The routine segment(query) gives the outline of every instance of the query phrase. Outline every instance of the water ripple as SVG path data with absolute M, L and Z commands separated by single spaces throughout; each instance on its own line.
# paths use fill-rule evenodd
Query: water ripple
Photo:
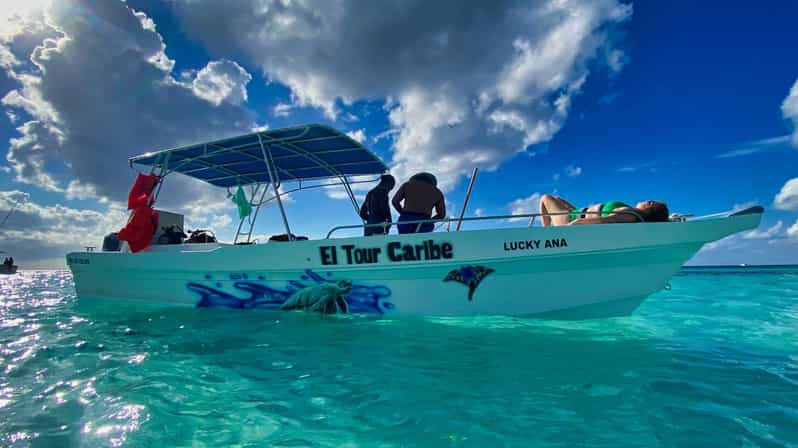
M 194 309 L 141 309 L 126 305 L 77 302 L 68 272 L 27 272 L 0 281 L 0 446 L 331 446 L 798 446 L 798 304 L 798 274 L 790 269 L 746 274 L 687 271 L 674 278 L 671 291 L 656 294 L 632 317 L 596 321 L 566 322 L 498 317 L 458 318 L 341 318 L 308 314 Z

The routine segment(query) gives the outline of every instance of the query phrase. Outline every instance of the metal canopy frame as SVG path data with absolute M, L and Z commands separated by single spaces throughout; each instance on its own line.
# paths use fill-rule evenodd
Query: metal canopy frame
M 267 182 L 268 171 L 276 171 L 280 179 L 287 182 L 335 178 L 346 176 L 380 174 L 387 171 L 387 166 L 371 151 L 345 134 L 327 126 L 313 124 L 297 127 L 260 131 L 235 137 L 140 155 L 129 159 L 130 163 L 158 168 L 164 166 L 170 156 L 168 172 L 178 172 L 214 185 L 224 187 Z M 262 157 L 261 145 L 269 147 L 274 169 L 269 169 Z
M 169 174 L 177 172 L 217 186 L 229 189 L 238 186 L 250 186 L 250 202 L 254 209 L 250 216 L 241 219 L 236 234 L 235 243 L 251 243 L 255 221 L 261 206 L 274 198 L 278 205 L 287 236 L 293 239 L 281 196 L 285 194 L 281 189 L 282 182 L 297 182 L 299 187 L 290 191 L 342 184 L 357 214 L 360 208 L 351 186 L 354 182 L 347 176 L 379 175 L 387 171 L 388 167 L 371 151 L 345 134 L 324 125 L 310 124 L 296 127 L 261 131 L 215 141 L 186 146 L 140 155 L 129 159 L 130 165 L 137 164 L 151 167 L 151 172 L 158 172 L 159 184 L 153 195 L 153 200 L 158 196 L 163 179 Z M 303 187 L 303 182 L 320 180 L 334 179 L 339 182 Z M 272 196 L 266 199 L 266 192 L 272 189 Z

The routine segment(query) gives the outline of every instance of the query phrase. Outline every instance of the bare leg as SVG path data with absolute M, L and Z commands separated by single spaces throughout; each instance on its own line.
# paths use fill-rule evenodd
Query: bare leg
M 539 201 L 539 212 L 541 215 L 541 219 L 543 227 L 547 227 L 551 226 L 551 217 L 547 215 L 548 211 L 546 204 L 550 195 L 544 194 Z
M 563 199 L 546 194 L 541 197 L 539 205 L 543 226 L 547 227 L 552 225 L 557 226 L 567 225 L 569 218 L 567 214 L 549 216 L 548 213 L 561 213 L 568 212 L 576 207 Z
M 578 208 L 572 204 L 568 201 L 561 197 L 556 197 L 556 199 L 557 199 L 565 205 L 570 210 Z

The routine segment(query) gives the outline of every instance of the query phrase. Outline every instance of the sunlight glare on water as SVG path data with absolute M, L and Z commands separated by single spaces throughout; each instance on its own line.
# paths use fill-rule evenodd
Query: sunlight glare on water
M 146 309 L 115 303 L 79 303 L 68 272 L 39 270 L 0 279 L 0 446 L 332 446 L 797 446 L 798 430 L 798 267 L 752 270 L 684 270 L 671 281 L 672 289 L 655 294 L 631 317 L 589 321 L 548 321 L 502 317 L 450 318 L 380 318 L 212 309 Z

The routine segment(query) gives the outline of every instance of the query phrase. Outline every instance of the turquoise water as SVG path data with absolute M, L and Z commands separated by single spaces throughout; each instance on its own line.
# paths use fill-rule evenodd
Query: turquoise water
M 552 322 L 501 317 L 383 319 L 215 309 L 139 309 L 77 302 L 68 272 L 25 272 L 21 276 L 0 278 L 0 445 L 13 447 L 126 446 L 473 446 L 477 447 L 526 446 L 798 446 L 798 267 L 684 270 L 671 281 L 672 289 L 654 294 L 632 317 L 580 322 Z

